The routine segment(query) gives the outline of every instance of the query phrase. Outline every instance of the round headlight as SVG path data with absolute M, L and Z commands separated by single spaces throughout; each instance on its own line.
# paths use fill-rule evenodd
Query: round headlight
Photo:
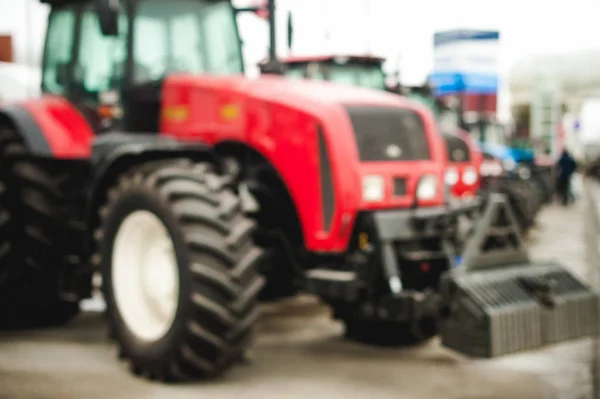
M 474 168 L 472 167 L 467 167 L 463 173 L 462 178 L 462 182 L 467 185 L 471 185 L 476 183 L 478 177 L 476 172 Z
M 446 184 L 452 186 L 454 186 L 459 180 L 459 173 L 457 169 L 455 168 L 448 168 L 445 174 L 445 178 L 444 179 Z
M 375 202 L 383 200 L 384 196 L 384 178 L 379 175 L 368 175 L 363 177 L 363 200 L 367 202 Z
M 419 181 L 417 187 L 416 195 L 417 199 L 422 200 L 430 200 L 435 198 L 437 194 L 438 187 L 438 183 L 436 175 L 424 175 Z

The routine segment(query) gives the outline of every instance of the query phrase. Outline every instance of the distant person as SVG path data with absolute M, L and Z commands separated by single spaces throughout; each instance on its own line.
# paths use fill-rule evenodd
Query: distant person
M 568 151 L 567 149 L 564 149 L 556 165 L 558 174 L 557 179 L 557 193 L 562 204 L 566 206 L 574 199 L 571 193 L 571 179 L 577 168 L 577 163 Z

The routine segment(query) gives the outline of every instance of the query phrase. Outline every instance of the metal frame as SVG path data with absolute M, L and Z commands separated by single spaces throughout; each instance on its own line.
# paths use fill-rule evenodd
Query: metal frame
M 471 237 L 468 238 L 463 257 L 462 269 L 468 271 L 519 264 L 530 264 L 529 256 L 519 229 L 517 221 L 504 195 L 494 193 L 490 195 L 486 206 L 479 219 L 475 223 Z M 490 236 L 506 237 L 506 247 L 483 251 L 482 247 Z M 496 222 L 499 218 L 508 221 L 508 225 L 500 226 Z M 517 244 L 512 247 L 511 242 Z

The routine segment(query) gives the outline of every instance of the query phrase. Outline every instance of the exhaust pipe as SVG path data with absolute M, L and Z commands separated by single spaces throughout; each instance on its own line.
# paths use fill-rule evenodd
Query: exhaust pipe
M 283 64 L 279 60 L 277 56 L 277 46 L 276 35 L 277 31 L 276 20 L 276 13 L 275 15 L 276 7 L 275 0 L 266 0 L 266 5 L 264 1 L 261 1 L 259 6 L 236 8 L 236 13 L 248 12 L 252 12 L 256 13 L 260 11 L 267 11 L 267 19 L 269 26 L 269 44 L 268 61 L 260 66 L 262 74 L 274 74 L 283 75 L 285 72 Z
M 261 65 L 261 74 L 270 74 L 283 75 L 285 72 L 283 65 L 278 58 L 277 53 L 277 44 L 276 37 L 277 33 L 276 16 L 276 9 L 275 0 L 267 0 L 269 32 L 269 53 L 268 60 L 265 64 Z

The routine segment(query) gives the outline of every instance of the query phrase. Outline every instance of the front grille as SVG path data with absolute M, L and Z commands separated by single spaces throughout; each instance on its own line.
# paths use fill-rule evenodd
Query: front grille
M 403 196 L 407 195 L 407 182 L 405 178 L 394 178 L 393 182 L 393 186 L 394 190 L 393 189 L 394 196 Z
M 347 106 L 346 109 L 349 115 L 353 127 L 361 161 L 401 161 L 424 160 L 430 159 L 430 150 L 423 122 L 418 114 L 408 109 L 359 106 Z
M 456 136 L 448 134 L 444 134 L 443 136 L 445 140 L 448 153 L 448 159 L 452 162 L 470 162 L 470 154 L 468 146 L 464 140 Z

